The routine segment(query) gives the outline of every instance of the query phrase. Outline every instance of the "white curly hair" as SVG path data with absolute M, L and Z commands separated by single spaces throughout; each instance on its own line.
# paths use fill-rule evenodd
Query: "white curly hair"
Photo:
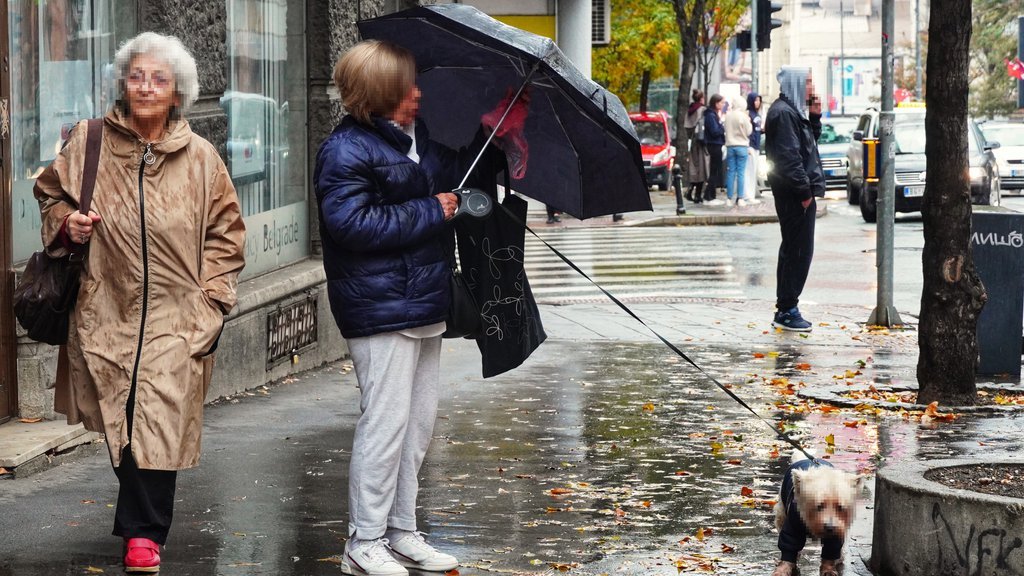
M 199 97 L 199 82 L 196 61 L 178 37 L 163 35 L 153 32 L 144 32 L 124 42 L 117 51 L 114 58 L 118 101 L 126 104 L 125 81 L 134 58 L 140 55 L 146 55 L 167 63 L 172 68 L 175 78 L 176 92 L 180 97 L 181 113 L 186 112 Z

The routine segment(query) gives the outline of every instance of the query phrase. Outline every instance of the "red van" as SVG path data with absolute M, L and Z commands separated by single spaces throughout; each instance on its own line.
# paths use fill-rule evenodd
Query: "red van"
M 659 190 L 666 191 L 670 187 L 676 151 L 671 140 L 669 126 L 669 115 L 664 111 L 643 113 L 637 112 L 629 114 L 641 145 L 646 181 L 649 186 L 657 186 Z

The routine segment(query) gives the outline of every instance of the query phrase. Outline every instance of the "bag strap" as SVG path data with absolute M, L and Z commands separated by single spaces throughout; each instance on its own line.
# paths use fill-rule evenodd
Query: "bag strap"
M 103 118 L 94 118 L 87 121 L 87 129 L 86 152 L 80 194 L 80 213 L 88 214 L 91 204 L 97 174 L 104 122 Z

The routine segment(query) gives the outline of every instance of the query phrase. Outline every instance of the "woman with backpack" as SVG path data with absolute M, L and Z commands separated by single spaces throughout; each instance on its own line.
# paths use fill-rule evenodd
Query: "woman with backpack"
M 704 127 L 704 141 L 709 159 L 709 168 L 707 184 L 704 190 L 704 200 L 710 203 L 723 204 L 716 200 L 717 189 L 724 187 L 723 158 L 723 147 L 725 143 L 725 130 L 721 116 L 725 98 L 719 94 L 714 94 L 711 98 L 708 106 L 703 113 Z

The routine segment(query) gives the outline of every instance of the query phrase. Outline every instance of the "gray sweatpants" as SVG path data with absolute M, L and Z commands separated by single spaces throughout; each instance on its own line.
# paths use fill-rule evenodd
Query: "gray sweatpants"
M 355 430 L 349 478 L 350 537 L 367 540 L 383 537 L 387 528 L 416 531 L 416 501 L 418 489 L 418 473 L 431 439 L 438 403 L 438 378 L 441 337 L 413 338 L 397 332 L 392 332 L 347 340 L 361 391 L 361 414 Z

